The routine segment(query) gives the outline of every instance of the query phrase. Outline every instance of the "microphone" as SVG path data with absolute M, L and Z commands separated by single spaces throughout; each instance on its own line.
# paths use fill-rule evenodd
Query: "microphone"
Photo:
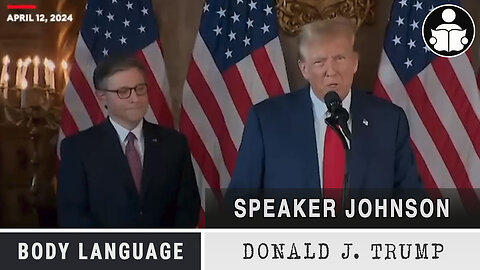
M 330 91 L 325 94 L 324 98 L 328 111 L 332 115 L 328 121 L 335 125 L 339 125 L 348 141 L 351 142 L 351 133 L 348 127 L 347 123 L 349 118 L 349 114 L 347 110 L 342 107 L 341 101 L 339 95 L 334 91 Z

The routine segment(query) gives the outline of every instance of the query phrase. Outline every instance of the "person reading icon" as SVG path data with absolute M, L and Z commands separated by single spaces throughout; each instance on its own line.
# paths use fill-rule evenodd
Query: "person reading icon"
M 434 45 L 434 49 L 438 51 L 461 51 L 464 47 L 469 41 L 466 35 L 466 30 L 462 29 L 459 25 L 452 23 L 456 17 L 456 12 L 452 9 L 445 9 L 442 13 L 442 18 L 446 23 L 439 25 L 435 30 L 431 29 L 432 36 L 429 40 L 430 44 Z

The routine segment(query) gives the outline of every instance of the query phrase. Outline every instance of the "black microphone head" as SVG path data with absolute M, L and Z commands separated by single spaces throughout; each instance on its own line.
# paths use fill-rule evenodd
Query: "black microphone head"
M 324 101 L 326 105 L 328 110 L 330 113 L 336 111 L 337 109 L 337 108 L 341 107 L 341 100 L 338 94 L 334 91 L 330 91 L 326 93 L 324 97 Z

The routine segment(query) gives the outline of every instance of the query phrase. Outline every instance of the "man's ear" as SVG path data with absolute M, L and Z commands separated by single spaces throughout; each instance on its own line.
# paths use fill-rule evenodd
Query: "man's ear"
M 95 92 L 95 96 L 96 96 L 100 104 L 103 104 L 101 105 L 106 106 L 106 92 L 104 91 L 96 90 Z
M 356 73 L 358 68 L 359 60 L 359 53 L 356 51 L 354 51 L 354 73 Z
M 306 70 L 307 68 L 305 62 L 299 59 L 297 62 L 299 68 L 304 78 L 304 79 L 308 80 L 307 70 Z

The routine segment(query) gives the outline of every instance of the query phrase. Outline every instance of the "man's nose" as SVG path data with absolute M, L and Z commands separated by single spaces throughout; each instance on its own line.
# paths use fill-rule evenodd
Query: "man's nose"
M 335 76 L 337 73 L 335 63 L 333 60 L 328 60 L 326 63 L 326 76 L 329 77 Z
M 136 102 L 138 101 L 138 97 L 135 90 L 132 90 L 130 98 L 131 103 L 132 102 Z

